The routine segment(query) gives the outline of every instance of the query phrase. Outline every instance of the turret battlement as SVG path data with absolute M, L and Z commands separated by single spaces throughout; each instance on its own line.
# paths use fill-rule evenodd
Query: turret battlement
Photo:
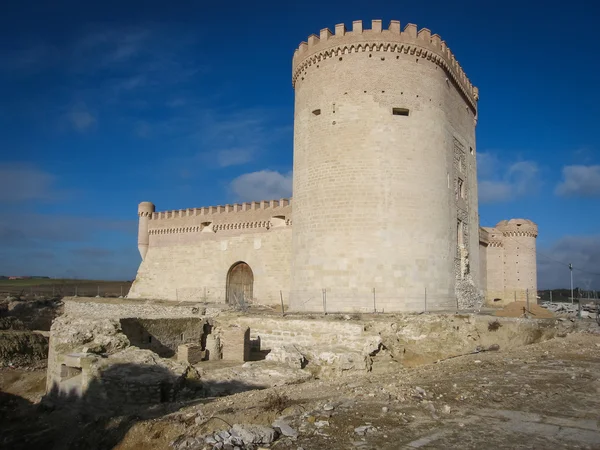
M 150 216 L 150 220 L 171 219 L 187 217 L 204 216 L 211 216 L 253 211 L 270 210 L 276 211 L 291 206 L 292 198 L 283 198 L 278 200 L 265 200 L 257 202 L 249 202 L 197 208 L 190 208 L 186 209 L 157 212 L 153 212 Z
M 341 60 L 344 54 L 368 51 L 402 53 L 413 55 L 432 61 L 446 71 L 463 93 L 476 112 L 479 97 L 478 88 L 472 85 L 459 63 L 444 41 L 436 34 L 432 35 L 430 30 L 426 28 L 419 30 L 415 24 L 407 24 L 401 32 L 400 21 L 391 21 L 387 29 L 382 29 L 382 20 L 372 20 L 371 29 L 364 29 L 362 21 L 353 21 L 352 31 L 347 30 L 344 24 L 336 24 L 334 34 L 327 28 L 321 30 L 319 36 L 313 34 L 309 36 L 307 41 L 300 44 L 293 57 L 292 83 L 294 87 L 302 73 L 309 67 L 325 59 L 337 57 Z
M 536 238 L 538 234 L 538 228 L 536 224 L 532 221 L 527 219 L 512 219 L 510 220 L 504 220 L 498 223 L 495 228 L 499 231 L 505 236 L 509 237 L 520 236 L 526 236 Z

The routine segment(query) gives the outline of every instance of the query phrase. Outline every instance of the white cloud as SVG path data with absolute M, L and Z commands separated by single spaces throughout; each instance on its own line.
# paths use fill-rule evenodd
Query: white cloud
M 535 194 L 538 190 L 541 183 L 540 176 L 540 170 L 536 162 L 532 161 L 521 161 L 510 163 L 500 160 L 495 154 L 489 153 L 479 153 L 478 158 L 478 172 L 479 178 L 478 193 L 480 203 L 496 203 L 513 201 L 515 199 Z
M 292 173 L 282 174 L 276 171 L 266 170 L 256 172 L 248 173 L 235 178 L 229 186 L 236 196 L 242 201 L 257 201 L 290 197 L 292 193 Z
M 574 286 L 586 290 L 600 290 L 600 235 L 586 235 L 582 236 L 566 236 L 556 241 L 549 248 L 538 248 L 538 287 L 541 289 L 568 288 L 570 284 L 570 271 L 565 264 L 572 263 L 574 268 L 573 274 Z
M 0 203 L 17 203 L 36 200 L 49 201 L 57 200 L 65 196 L 65 192 L 61 192 L 55 188 L 56 177 L 53 175 L 27 163 L 5 163 L 0 165 Z
M 70 111 L 66 115 L 67 119 L 71 125 L 76 131 L 83 132 L 89 129 L 95 125 L 97 121 L 95 116 L 90 112 L 84 104 L 79 104 L 72 107 Z
M 556 186 L 555 194 L 566 197 L 600 197 L 600 165 L 592 165 L 588 166 L 582 165 L 573 165 L 562 167 L 563 180 Z
M 217 162 L 220 167 L 225 167 L 244 164 L 252 160 L 255 149 L 251 148 L 230 148 L 232 149 L 221 150 L 217 151 Z

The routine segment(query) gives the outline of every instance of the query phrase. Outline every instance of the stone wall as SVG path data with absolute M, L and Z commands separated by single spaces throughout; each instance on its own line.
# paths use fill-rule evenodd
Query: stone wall
M 238 262 L 246 262 L 254 274 L 252 301 L 264 304 L 278 304 L 280 300 L 280 290 L 289 290 L 291 243 L 291 229 L 288 225 L 269 229 L 223 230 L 215 233 L 189 232 L 150 235 L 150 242 L 148 250 L 127 298 L 152 298 L 183 301 L 200 301 L 225 303 L 227 291 L 227 277 L 230 269 Z
M 235 319 L 235 323 L 243 327 L 249 327 L 251 331 L 250 339 L 260 339 L 261 349 L 272 349 L 278 346 L 293 344 L 309 349 L 319 347 L 326 346 L 332 349 L 336 347 L 343 347 L 349 350 L 361 351 L 369 338 L 377 337 L 376 333 L 365 332 L 364 324 L 347 321 L 341 321 L 282 318 L 255 317 L 243 317 Z
M 92 318 L 139 318 L 152 319 L 175 318 L 184 318 L 206 316 L 210 317 L 218 314 L 223 309 L 208 306 L 198 303 L 188 303 L 178 304 L 170 302 L 150 301 L 140 301 L 123 299 L 116 301 L 94 298 L 76 298 L 64 297 L 64 314 L 70 316 Z

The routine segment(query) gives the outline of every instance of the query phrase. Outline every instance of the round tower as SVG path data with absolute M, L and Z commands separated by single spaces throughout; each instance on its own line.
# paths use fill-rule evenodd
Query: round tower
M 328 311 L 376 310 L 395 311 L 423 310 L 425 301 L 427 310 L 456 307 L 455 284 L 469 272 L 477 279 L 479 269 L 475 137 L 478 93 L 440 36 L 410 24 L 401 31 L 399 22 L 394 21 L 384 30 L 380 20 L 374 20 L 370 29 L 364 29 L 361 21 L 354 21 L 352 31 L 346 30 L 344 24 L 336 25 L 334 33 L 326 29 L 302 42 L 293 57 L 293 84 L 295 91 L 294 139 L 292 291 L 290 297 L 290 308 L 298 310 L 322 310 L 324 302 Z
M 537 273 L 536 250 L 536 240 L 538 233 L 538 226 L 530 220 L 524 219 L 512 219 L 499 222 L 495 228 L 502 233 L 502 238 L 504 250 L 504 288 L 507 301 L 525 301 L 528 293 L 530 302 L 537 302 Z
M 138 215 L 139 219 L 138 232 L 138 248 L 143 261 L 145 257 L 148 249 L 149 243 L 148 222 L 150 218 L 151 214 L 155 212 L 155 205 L 150 202 L 141 202 L 138 207 Z

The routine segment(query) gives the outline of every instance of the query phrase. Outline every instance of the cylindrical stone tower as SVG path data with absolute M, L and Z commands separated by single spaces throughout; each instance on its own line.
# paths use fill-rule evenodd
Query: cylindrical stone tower
M 292 289 L 289 306 L 296 310 L 360 311 L 377 309 L 387 311 L 436 310 L 456 307 L 455 284 L 466 276 L 478 284 L 478 227 L 475 143 L 478 91 L 469 81 L 454 56 L 439 36 L 410 24 L 401 31 L 399 22 L 393 20 L 385 31 L 380 20 L 373 20 L 371 30 L 363 29 L 361 21 L 354 21 L 352 31 L 346 31 L 344 24 L 336 25 L 334 34 L 326 29 L 302 42 L 293 57 L 293 83 L 295 91 L 294 140 Z
M 150 215 L 155 212 L 155 205 L 150 202 L 141 202 L 138 207 L 138 215 L 139 219 L 138 232 L 138 248 L 143 261 L 145 257 L 148 249 L 149 243 L 148 223 Z
M 514 300 L 525 301 L 528 293 L 530 302 L 537 303 L 537 273 L 536 250 L 536 240 L 538 233 L 538 226 L 530 220 L 524 219 L 512 219 L 499 222 L 495 228 L 503 234 L 504 259 L 504 280 L 505 296 L 509 302 Z

